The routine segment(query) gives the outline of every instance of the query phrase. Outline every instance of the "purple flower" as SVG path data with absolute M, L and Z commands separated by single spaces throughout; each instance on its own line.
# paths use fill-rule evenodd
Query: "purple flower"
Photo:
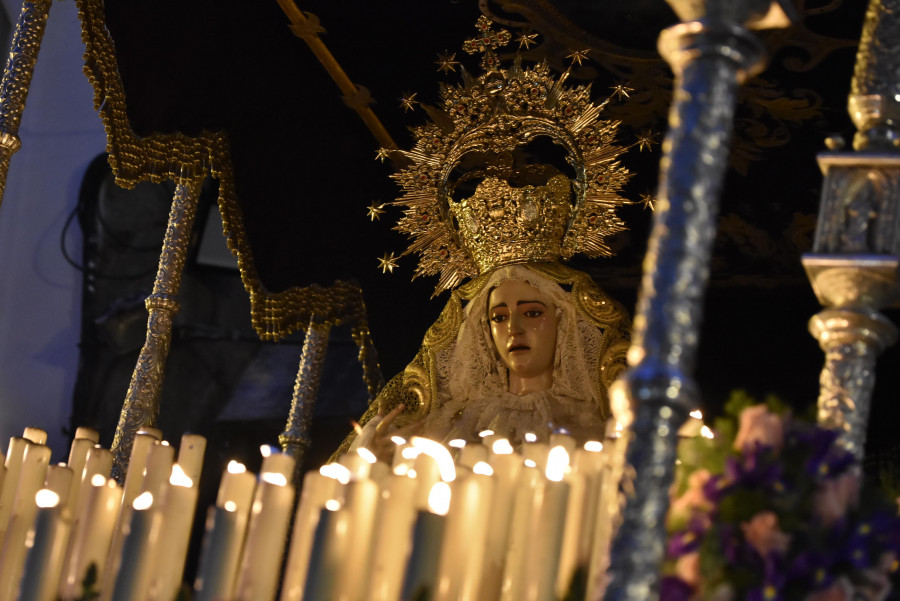
M 661 582 L 660 595 L 660 601 L 688 601 L 692 596 L 695 590 L 689 584 L 677 577 L 673 576 L 664 576 Z

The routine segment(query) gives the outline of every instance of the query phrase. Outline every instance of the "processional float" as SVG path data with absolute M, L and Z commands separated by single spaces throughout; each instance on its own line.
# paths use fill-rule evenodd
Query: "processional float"
M 665 540 L 664 523 L 674 471 L 677 432 L 699 402 L 693 372 L 718 204 L 738 85 L 763 66 L 762 47 L 749 30 L 789 26 L 792 10 L 788 2 L 707 0 L 703 2 L 669 1 L 683 23 L 662 32 L 659 48 L 677 76 L 662 164 L 660 186 L 626 376 L 614 389 L 614 409 L 628 439 L 645 443 L 631 444 L 616 474 L 628 480 L 630 491 L 613 548 L 607 599 L 648 599 L 657 597 Z M 835 139 L 819 160 L 826 177 L 814 249 L 803 261 L 817 296 L 826 309 L 811 320 L 810 327 L 826 354 L 819 401 L 819 422 L 842 430 L 843 446 L 861 458 L 877 354 L 897 340 L 896 328 L 878 311 L 899 301 L 900 211 L 897 194 L 900 179 L 896 41 L 900 36 L 900 1 L 872 0 L 866 19 L 850 101 L 850 112 L 859 131 L 849 152 Z M 209 175 L 231 183 L 226 140 L 215 133 L 193 139 L 177 134 L 146 142 L 129 131 L 109 34 L 102 27 L 102 3 L 98 0 L 80 1 L 88 60 L 85 69 L 96 90 L 95 102 L 108 128 L 110 157 L 119 184 L 129 186 L 145 179 L 177 182 L 154 290 L 146 302 L 149 313 L 147 336 L 127 394 L 113 449 L 118 476 L 122 482 L 137 431 L 154 425 L 185 255 L 201 181 Z M 299 456 L 308 440 L 308 422 L 330 325 L 350 322 L 362 352 L 371 394 L 380 386 L 358 288 L 340 284 L 329 290 L 314 288 L 279 296 L 254 287 L 260 309 L 254 313 L 254 324 L 262 337 L 272 339 L 303 327 L 307 333 L 289 424 L 281 439 L 285 451 Z M 24 3 L 0 92 L 0 191 L 12 153 L 18 148 L 17 129 L 50 4 L 49 0 Z M 229 185 L 223 185 L 220 202 L 231 246 L 246 248 Z M 299 35 L 316 46 L 315 28 L 303 23 L 292 5 L 283 4 Z M 252 261 L 244 260 L 240 266 L 246 281 L 254 281 Z M 370 122 L 371 116 L 358 101 L 356 109 Z M 327 52 L 319 46 L 317 53 L 327 65 Z M 390 139 L 381 137 L 382 146 L 391 147 Z

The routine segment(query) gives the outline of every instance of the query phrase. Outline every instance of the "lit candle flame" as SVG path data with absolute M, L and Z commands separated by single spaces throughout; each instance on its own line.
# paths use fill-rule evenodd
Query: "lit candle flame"
M 324 504 L 325 508 L 331 511 L 336 511 L 341 508 L 341 502 L 336 499 L 329 499 Z
M 275 452 L 276 452 L 274 448 L 270 445 L 260 445 L 260 452 L 263 458 L 267 458 L 271 456 Z
M 223 507 L 225 511 L 231 512 L 235 512 L 237 509 L 237 504 L 233 501 L 230 500 L 225 502 Z
M 603 444 L 599 441 L 592 440 L 586 442 L 583 447 L 586 451 L 591 452 L 600 452 L 603 448 Z
M 701 436 L 702 436 L 706 438 L 712 439 L 715 437 L 713 432 L 708 426 L 704 425 L 701 428 L 700 432 Z
M 701 411 L 699 410 L 695 410 L 690 412 L 690 416 L 693 418 L 698 419 L 702 419 L 703 415 Z
M 152 505 L 153 501 L 153 495 L 148 491 L 141 494 L 133 500 L 133 508 L 139 511 L 148 509 Z
M 260 477 L 263 481 L 279 486 L 287 486 L 288 482 L 284 474 L 279 473 L 275 472 L 263 472 Z
M 454 461 L 447 448 L 438 442 L 430 439 L 419 437 L 413 437 L 411 441 L 414 448 L 418 448 L 424 453 L 434 458 L 438 465 L 442 481 L 449 482 L 455 480 L 456 476 L 456 471 Z
M 478 436 L 482 438 L 486 438 L 485 437 L 494 435 L 496 433 L 492 430 L 488 429 L 480 431 L 478 435 Z
M 537 440 L 537 435 L 534 433 L 529 432 L 524 435 L 524 441 L 529 443 L 538 441 Z
M 514 450 L 508 439 L 501 438 L 494 441 L 492 448 L 493 453 L 498 455 L 505 454 L 512 454 Z
M 187 488 L 193 487 L 193 480 L 185 474 L 182 467 L 176 463 L 172 467 L 171 475 L 169 480 L 170 484 Z
M 369 464 L 373 464 L 377 462 L 377 458 L 372 451 L 365 447 L 357 448 L 358 455 Z
M 408 475 L 409 470 L 409 466 L 405 463 L 399 463 L 393 468 L 393 473 L 399 476 L 403 476 Z
M 227 466 L 227 472 L 234 474 L 245 473 L 247 470 L 245 465 L 235 460 L 230 460 Z
M 401 456 L 405 459 L 410 460 L 415 459 L 418 455 L 422 453 L 421 449 L 414 447 L 410 446 L 402 449 L 401 452 Z
M 402 445 L 406 443 L 406 439 L 400 436 L 396 435 L 395 435 L 391 437 L 391 441 L 398 445 Z
M 96 487 L 102 486 L 106 484 L 107 478 L 101 474 L 94 474 L 91 478 L 91 485 Z
M 342 484 L 347 484 L 350 480 L 350 470 L 346 467 L 338 463 L 330 463 L 322 466 L 319 471 L 321 475 L 337 480 Z
M 525 459 L 524 461 L 524 465 L 528 467 L 532 467 L 533 468 L 537 466 L 536 462 L 534 460 L 530 459 Z
M 545 472 L 547 479 L 553 481 L 562 481 L 566 470 L 569 464 L 569 455 L 564 446 L 555 446 L 549 451 L 548 455 L 547 466 Z
M 455 448 L 459 448 L 460 449 L 465 447 L 467 442 L 463 439 L 453 439 L 448 442 L 448 446 Z
M 57 493 L 49 489 L 40 489 L 35 496 L 35 503 L 40 508 L 51 508 L 55 507 L 59 504 L 60 498 Z
M 434 484 L 429 494 L 428 505 L 430 511 L 438 515 L 446 515 L 449 509 L 451 494 L 450 486 L 445 482 L 440 481 Z
M 494 471 L 492 467 L 487 463 L 483 461 L 478 461 L 472 468 L 472 473 L 477 474 L 489 476 L 493 475 Z

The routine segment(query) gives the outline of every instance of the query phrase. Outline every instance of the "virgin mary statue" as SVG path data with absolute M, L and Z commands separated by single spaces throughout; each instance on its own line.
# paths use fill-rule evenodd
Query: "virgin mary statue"
M 388 383 L 361 419 L 362 435 L 345 440 L 341 451 L 385 437 L 393 427 L 439 440 L 473 439 L 486 429 L 515 441 L 544 438 L 562 430 L 581 440 L 603 438 L 610 411 L 607 389 L 624 368 L 630 322 L 626 311 L 599 288 L 588 275 L 560 263 L 578 252 L 594 257 L 611 255 L 605 238 L 625 228 L 615 210 L 628 202 L 618 194 L 630 174 L 616 160 L 626 147 L 614 145 L 618 123 L 599 119 L 601 105 L 593 104 L 586 86 L 571 88 L 563 85 L 570 72 L 554 77 L 546 64 L 524 67 L 518 55 L 511 69 L 500 69 L 497 57 L 489 49 L 482 60 L 483 74 L 478 78 L 466 74 L 463 85 L 442 87 L 442 107 L 428 107 L 432 122 L 414 129 L 415 149 L 395 156 L 407 164 L 394 175 L 404 192 L 393 204 L 406 207 L 397 227 L 413 239 L 408 252 L 421 255 L 416 275 L 439 275 L 438 291 L 451 290 L 449 300 L 411 363 Z M 544 138 L 563 151 L 570 172 L 533 161 L 532 142 Z

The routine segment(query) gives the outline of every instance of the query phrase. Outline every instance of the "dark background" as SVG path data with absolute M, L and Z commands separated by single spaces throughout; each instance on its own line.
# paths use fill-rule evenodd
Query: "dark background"
M 385 380 L 409 362 L 447 297 L 431 298 L 435 280 L 410 280 L 416 261 L 408 256 L 391 275 L 377 270 L 377 256 L 406 249 L 406 240 L 391 228 L 400 211 L 392 210 L 373 224 L 366 215 L 368 205 L 397 197 L 390 163 L 374 161 L 378 145 L 302 40 L 289 33 L 288 20 L 276 2 L 107 0 L 108 27 L 114 38 L 132 126 L 137 134 L 225 130 L 229 136 L 238 197 L 258 273 L 268 291 L 352 279 L 362 286 Z M 815 158 L 827 136 L 853 133 L 845 107 L 865 1 L 796 2 L 802 18 L 791 30 L 761 34 L 770 52 L 770 67 L 742 91 L 729 173 L 726 178 L 696 373 L 706 414 L 718 413 L 731 390 L 742 388 L 759 397 L 774 392 L 801 413 L 814 406 L 823 356 L 805 324 L 820 309 L 803 272 L 799 256 L 810 248 L 822 179 Z M 249 324 L 249 301 L 235 270 L 211 265 L 199 253 L 200 244 L 219 234 L 203 225 L 215 199 L 215 182 L 209 180 L 175 329 L 162 402 L 161 427 L 171 440 L 190 430 L 211 436 L 211 461 L 218 469 L 229 455 L 253 455 L 259 443 L 273 443 L 285 424 L 302 335 L 277 343 L 260 343 Z M 78 218 L 86 234 L 86 279 L 81 372 L 73 410 L 73 424 L 97 426 L 109 442 L 147 323 L 142 301 L 151 288 L 172 190 L 149 183 L 127 192 L 114 187 L 104 157 L 98 158 L 85 180 Z M 423 102 L 437 103 L 438 81 L 457 82 L 459 75 L 436 72 L 436 53 L 449 51 L 476 73 L 477 61 L 458 50 L 481 13 L 475 0 L 349 2 L 303 1 L 299 8 L 317 15 L 328 32 L 322 38 L 353 81 L 371 91 L 375 111 L 401 148 L 412 146 L 407 127 L 425 122 L 424 111 L 403 112 L 397 99 L 411 91 Z M 570 50 L 591 47 L 591 61 L 572 75 L 592 82 L 598 101 L 608 95 L 610 86 L 627 80 L 635 90 L 628 101 L 610 107 L 610 115 L 623 121 L 622 138 L 627 144 L 648 127 L 663 137 L 672 76 L 654 49 L 659 30 L 677 21 L 664 1 L 521 2 L 532 14 L 504 12 L 502 2 L 483 1 L 481 7 L 511 22 L 538 30 L 542 46 L 526 56 L 564 69 Z M 316 416 L 314 462 L 328 455 L 366 404 L 366 396 L 349 333 L 338 328 L 334 332 Z M 649 226 L 650 212 L 636 204 L 621 211 L 630 231 L 617 238 L 615 259 L 574 261 L 603 287 L 633 311 Z M 869 437 L 871 457 L 892 452 L 899 351 L 895 346 L 880 359 Z M 630 151 L 622 160 L 635 174 L 624 193 L 632 201 L 655 190 L 660 149 Z

